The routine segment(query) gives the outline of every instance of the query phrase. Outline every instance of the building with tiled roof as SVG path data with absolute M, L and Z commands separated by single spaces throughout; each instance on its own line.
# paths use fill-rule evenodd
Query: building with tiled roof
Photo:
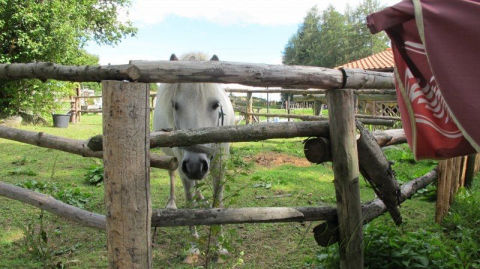
M 394 62 L 392 50 L 391 48 L 387 48 L 386 50 L 358 60 L 347 63 L 336 68 L 351 68 L 368 70 L 373 71 L 389 72 L 393 72 L 394 66 Z

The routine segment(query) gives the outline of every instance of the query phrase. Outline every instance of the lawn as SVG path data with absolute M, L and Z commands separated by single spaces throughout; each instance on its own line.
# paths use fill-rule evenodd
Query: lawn
M 313 165 L 304 160 L 302 138 L 246 143 L 234 143 L 231 148 L 231 157 L 227 166 L 227 184 L 224 203 L 230 207 L 335 205 L 335 196 L 331 164 Z M 433 223 L 435 203 L 431 200 L 434 186 L 401 205 L 401 211 L 406 223 L 397 229 L 387 214 L 367 225 L 365 234 L 366 260 L 370 268 L 384 268 L 380 261 L 400 262 L 394 268 L 442 268 L 477 268 L 480 263 L 478 248 L 472 254 L 470 248 L 478 247 L 478 239 L 473 238 L 477 227 L 461 217 L 465 210 L 470 218 L 478 218 L 480 213 L 461 203 L 444 226 Z M 0 197 L 0 268 L 103 268 L 107 266 L 105 232 L 86 228 L 19 202 Z M 104 213 L 103 184 L 91 185 L 86 183 L 84 175 L 102 165 L 99 160 L 0 139 L 0 161 L 1 165 L 0 180 L 48 194 L 68 203 L 99 213 Z M 231 251 L 224 264 L 215 264 L 211 267 L 238 268 L 337 268 L 338 252 L 335 246 L 324 248 L 318 246 L 313 238 L 312 230 L 318 223 L 261 224 L 224 225 L 224 245 Z M 153 246 L 153 268 L 193 268 L 182 262 L 188 247 L 188 227 L 157 228 Z M 387 148 L 385 152 L 389 159 L 395 161 L 394 168 L 400 181 L 404 182 L 429 172 L 437 163 L 430 161 L 415 162 L 411 153 L 405 145 Z M 19 128 L 79 139 L 83 139 L 101 133 L 101 115 L 84 115 L 81 122 L 64 129 L 34 126 L 23 126 Z M 168 174 L 165 170 L 151 169 L 152 204 L 155 209 L 165 207 L 168 195 Z M 360 187 L 362 201 L 368 201 L 374 198 L 374 193 L 362 179 Z M 200 239 L 198 243 L 202 251 L 206 250 L 208 227 L 199 227 Z M 185 206 L 182 183 L 178 179 L 175 186 L 177 195 L 177 206 Z M 463 191 L 459 200 L 464 203 L 471 203 L 479 200 L 477 194 Z M 206 184 L 201 187 L 206 198 L 210 196 L 210 189 Z M 427 242 L 433 253 L 423 251 Z M 441 267 L 438 263 L 447 265 L 449 261 L 453 267 Z

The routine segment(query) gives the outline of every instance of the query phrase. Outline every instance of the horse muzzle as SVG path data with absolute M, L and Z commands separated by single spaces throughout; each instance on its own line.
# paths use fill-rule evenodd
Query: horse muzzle
M 191 153 L 184 157 L 181 164 L 181 168 L 182 172 L 186 175 L 188 179 L 193 180 L 200 180 L 205 177 L 209 170 L 209 164 L 210 160 L 208 159 L 206 154 Z

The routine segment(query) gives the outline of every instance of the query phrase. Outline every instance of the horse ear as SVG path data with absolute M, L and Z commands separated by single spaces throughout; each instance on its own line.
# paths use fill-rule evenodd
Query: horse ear
M 215 54 L 211 57 L 210 61 L 219 61 L 219 59 L 217 55 Z
M 176 55 L 175 54 L 171 54 L 170 59 L 170 61 L 178 61 L 178 59 Z

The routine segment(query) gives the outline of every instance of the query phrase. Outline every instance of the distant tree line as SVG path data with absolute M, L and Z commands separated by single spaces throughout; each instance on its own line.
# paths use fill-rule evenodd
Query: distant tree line
M 383 8 L 377 0 L 363 0 L 357 7 L 353 9 L 348 6 L 343 14 L 339 12 L 331 5 L 322 12 L 318 11 L 317 7 L 313 7 L 307 14 L 296 33 L 292 36 L 286 45 L 283 54 L 283 63 L 289 65 L 299 65 L 327 67 L 332 68 L 354 60 L 360 59 L 375 53 L 385 50 L 388 46 L 388 37 L 384 34 L 371 35 L 366 25 L 366 17 L 370 14 Z M 288 95 L 282 93 L 282 100 L 286 100 Z

